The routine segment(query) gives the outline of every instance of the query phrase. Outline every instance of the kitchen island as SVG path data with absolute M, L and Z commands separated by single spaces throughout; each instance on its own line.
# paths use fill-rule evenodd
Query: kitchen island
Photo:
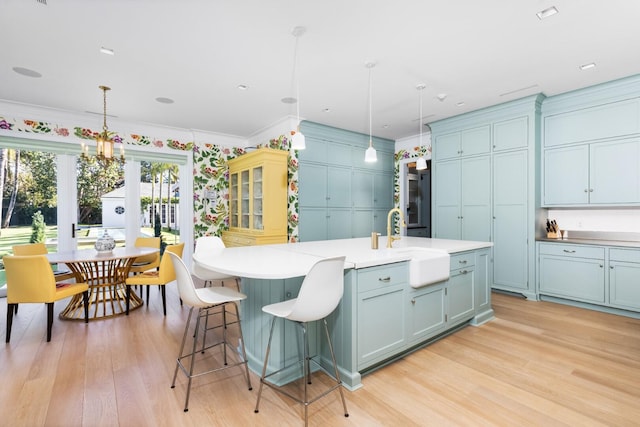
M 194 261 L 205 268 L 242 278 L 242 290 L 247 296 L 241 307 L 245 343 L 250 368 L 257 373 L 261 372 L 269 331 L 270 317 L 262 312 L 263 306 L 295 297 L 306 274 L 317 260 L 332 256 L 346 256 L 344 297 L 338 307 L 328 320 L 341 377 L 346 387 L 353 390 L 362 386 L 361 375 L 468 324 L 479 325 L 493 318 L 490 295 L 490 243 L 403 236 L 391 249 L 384 248 L 387 238 L 380 238 L 380 249 L 371 249 L 370 238 L 360 238 L 273 245 L 227 248 L 194 257 Z M 293 326 L 280 323 L 274 333 L 270 365 L 275 370 L 298 358 L 298 340 Z M 414 269 L 416 260 L 442 259 L 444 253 L 449 261 L 448 277 L 437 277 L 426 285 L 421 285 L 414 280 L 416 271 L 429 277 L 428 263 L 420 270 Z M 330 367 L 330 358 L 323 347 L 318 325 L 309 325 L 311 354 L 320 354 Z M 284 384 L 301 373 L 284 372 L 276 380 Z

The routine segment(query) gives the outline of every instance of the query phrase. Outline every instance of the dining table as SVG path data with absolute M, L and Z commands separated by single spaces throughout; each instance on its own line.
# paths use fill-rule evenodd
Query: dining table
M 89 320 L 103 319 L 121 315 L 126 313 L 126 286 L 125 282 L 131 267 L 137 258 L 160 251 L 158 249 L 130 246 L 132 247 L 117 247 L 108 252 L 99 252 L 94 249 L 83 249 L 51 253 L 46 256 L 51 264 L 65 264 L 74 275 L 76 283 L 88 283 L 89 299 Z M 84 320 L 84 310 L 82 294 L 77 294 L 71 298 L 67 306 L 59 313 L 59 318 L 65 320 Z M 130 299 L 130 310 L 135 310 L 143 305 L 143 301 L 135 292 L 131 292 Z

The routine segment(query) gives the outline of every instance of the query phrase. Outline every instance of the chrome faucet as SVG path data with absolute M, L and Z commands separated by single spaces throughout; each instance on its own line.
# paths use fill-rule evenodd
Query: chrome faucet
M 401 226 L 406 227 L 406 224 L 403 213 L 399 208 L 394 208 L 389 211 L 387 221 L 387 248 L 392 248 L 392 244 L 394 240 L 400 240 L 401 238 L 400 236 L 396 236 L 392 235 L 391 226 L 391 220 L 395 211 L 399 214 L 401 221 Z

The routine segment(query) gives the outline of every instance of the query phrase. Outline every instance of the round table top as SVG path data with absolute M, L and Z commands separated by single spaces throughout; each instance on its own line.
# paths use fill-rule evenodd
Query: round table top
M 113 251 L 106 253 L 99 253 L 94 249 L 85 249 L 62 252 L 48 253 L 47 257 L 50 263 L 88 262 L 101 261 L 106 261 L 115 259 L 134 258 L 160 251 L 158 249 L 143 247 L 116 247 Z

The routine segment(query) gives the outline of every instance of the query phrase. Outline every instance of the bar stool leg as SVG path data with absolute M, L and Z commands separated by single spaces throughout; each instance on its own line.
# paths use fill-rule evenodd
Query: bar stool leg
M 344 409 L 345 417 L 349 416 L 344 395 L 342 388 L 342 383 L 340 378 L 338 369 L 332 344 L 330 336 L 328 329 L 326 318 L 322 320 L 323 322 L 328 344 L 331 356 L 335 374 L 336 379 L 339 385 L 338 389 L 340 394 Z
M 244 362 L 245 366 L 245 371 L 247 378 L 248 389 L 252 391 L 252 388 L 248 366 L 248 361 L 245 348 L 241 322 L 238 309 L 238 303 L 233 303 L 235 308 L 238 328 L 239 328 L 239 337 L 241 346 L 242 354 L 242 358 Z
M 275 315 L 272 320 L 268 342 L 266 351 L 265 356 L 265 360 L 260 380 L 260 384 L 258 394 L 256 406 L 254 412 L 257 413 L 259 412 L 259 405 L 264 384 L 266 373 L 267 366 L 269 358 L 270 350 L 272 339 L 276 318 Z

